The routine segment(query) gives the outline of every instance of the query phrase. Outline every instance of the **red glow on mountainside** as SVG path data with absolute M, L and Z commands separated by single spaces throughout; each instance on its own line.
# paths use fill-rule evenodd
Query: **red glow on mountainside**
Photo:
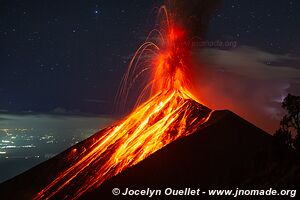
M 73 161 L 71 166 L 63 171 L 46 187 L 36 195 L 35 199 L 47 199 L 57 197 L 68 199 L 76 199 L 88 191 L 99 187 L 102 183 L 126 169 L 138 163 L 165 146 L 178 139 L 191 134 L 198 129 L 200 125 L 206 122 L 210 118 L 211 110 L 200 104 L 200 101 L 190 93 L 189 54 L 191 50 L 184 44 L 186 37 L 184 29 L 175 26 L 175 22 L 170 17 L 167 13 L 165 7 L 161 7 L 160 13 L 165 13 L 164 27 L 164 31 L 154 30 L 149 34 L 157 32 L 160 37 L 159 45 L 153 42 L 147 40 L 138 50 L 134 56 L 126 73 L 123 79 L 119 94 L 120 98 L 128 99 L 128 91 L 132 86 L 137 78 L 145 71 L 150 71 L 150 80 L 145 86 L 142 92 L 139 100 L 143 99 L 148 92 L 151 96 L 143 103 L 139 103 L 132 113 L 113 126 L 104 130 L 100 137 L 82 151 L 78 151 L 74 149 L 69 152 L 69 159 Z M 139 63 L 146 51 L 155 53 L 150 57 L 151 63 L 149 63 L 143 68 L 139 68 Z

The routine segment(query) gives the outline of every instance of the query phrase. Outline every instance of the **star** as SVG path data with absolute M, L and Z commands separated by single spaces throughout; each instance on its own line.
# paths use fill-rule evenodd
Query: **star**
M 100 6 L 96 5 L 94 12 L 95 15 L 99 15 L 100 13 L 99 7 Z

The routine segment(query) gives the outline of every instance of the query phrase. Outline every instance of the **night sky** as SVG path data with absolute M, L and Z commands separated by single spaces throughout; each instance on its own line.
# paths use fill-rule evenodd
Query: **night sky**
M 109 114 L 113 109 L 113 100 L 122 75 L 126 69 L 131 56 L 153 26 L 155 16 L 154 8 L 160 5 L 164 1 L 140 0 L 112 0 L 108 1 L 98 0 L 75 0 L 58 0 L 1 0 L 0 5 L 0 110 L 7 112 L 48 112 L 52 111 Z M 281 55 L 291 55 L 296 59 L 291 59 L 276 61 L 278 65 L 288 65 L 293 68 L 299 69 L 300 48 L 299 44 L 300 26 L 300 14 L 296 0 L 255 0 L 251 1 L 231 0 L 225 0 L 223 5 L 212 19 L 207 35 L 208 40 L 231 40 L 236 41 L 238 46 L 250 46 L 272 54 Z M 266 64 L 273 64 L 268 59 Z
M 295 0 L 275 0 L 277 1 L 267 0 L 262 1 L 256 0 L 249 1 L 233 0 L 225 0 L 223 6 L 214 17 L 211 24 L 211 29 L 208 34 L 208 37 L 216 39 L 232 39 L 238 41 L 238 45 L 250 45 L 272 53 L 287 54 L 295 54 L 300 52 L 300 48 L 299 44 L 300 40 L 299 33 L 300 35 L 300 28 L 299 26 L 300 22 L 299 3 Z

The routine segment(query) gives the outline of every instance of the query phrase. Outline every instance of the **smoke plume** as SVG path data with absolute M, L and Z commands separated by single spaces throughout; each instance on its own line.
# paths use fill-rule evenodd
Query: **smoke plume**
M 180 26 L 184 27 L 188 34 L 191 38 L 196 37 L 203 38 L 208 26 L 210 20 L 212 16 L 215 12 L 218 7 L 220 7 L 222 0 L 166 0 L 166 4 L 169 11 L 170 10 L 172 14 L 176 14 L 173 17 Z

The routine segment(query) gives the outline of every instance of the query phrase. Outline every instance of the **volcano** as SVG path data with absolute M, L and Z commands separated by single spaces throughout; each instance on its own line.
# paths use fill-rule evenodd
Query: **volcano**
M 296 164 L 293 153 L 286 149 L 279 149 L 270 135 L 230 111 L 214 111 L 208 121 L 204 124 L 198 126 L 194 133 L 175 141 L 154 153 L 134 166 L 115 176 L 105 182 L 99 187 L 83 194 L 80 199 L 122 199 L 122 197 L 113 196 L 111 192 L 113 188 L 118 188 L 122 189 L 129 188 L 135 189 L 172 187 L 179 188 L 191 187 L 205 189 L 246 187 L 255 188 L 267 188 L 271 187 L 286 188 L 290 189 L 299 186 L 300 175 L 300 169 L 299 164 Z M 72 156 L 70 159 L 69 155 L 74 153 L 74 148 L 79 152 L 83 152 L 107 130 L 103 130 L 82 142 L 51 159 L 0 185 L 1 197 L 9 199 L 32 199 L 39 192 L 43 189 L 63 171 L 71 166 L 76 162 Z M 77 192 L 78 188 L 75 184 L 71 187 L 67 188 L 54 199 L 68 198 L 67 194 L 73 194 Z M 196 102 L 186 103 L 193 111 L 196 116 L 200 110 Z
M 252 181 L 264 183 L 266 174 L 274 166 L 278 169 L 285 169 L 276 158 L 276 146 L 272 142 L 271 136 L 229 111 L 214 111 L 193 94 L 191 75 L 191 47 L 186 44 L 188 35 L 181 24 L 176 23 L 176 13 L 168 13 L 167 8 L 163 6 L 157 12 L 163 16 L 161 28 L 151 31 L 145 42 L 137 50 L 123 78 L 118 94 L 119 107 L 127 107 L 126 103 L 132 93 L 137 82 L 140 89 L 135 106 L 129 114 L 121 120 L 46 162 L 20 175 L 13 179 L 1 184 L 1 194 L 11 199 L 78 199 L 82 198 L 91 199 L 98 198 L 113 199 L 111 192 L 112 187 L 124 188 L 129 187 L 156 187 L 160 188 L 172 185 L 176 187 L 188 186 L 199 187 L 227 187 L 247 184 Z M 293 157 L 288 153 L 284 153 L 286 159 Z M 289 183 L 293 183 L 289 178 L 285 178 Z M 276 181 L 281 180 L 275 176 Z

